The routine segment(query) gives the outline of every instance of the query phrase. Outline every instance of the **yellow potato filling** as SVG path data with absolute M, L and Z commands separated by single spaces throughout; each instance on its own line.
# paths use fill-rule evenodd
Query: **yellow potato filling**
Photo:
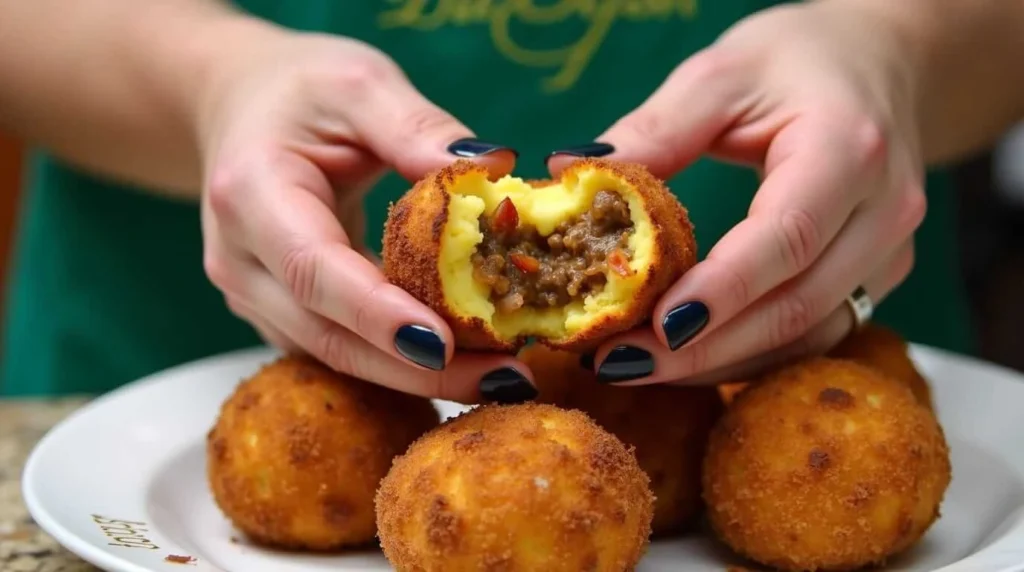
M 519 178 L 507 176 L 491 183 L 483 173 L 474 173 L 459 179 L 449 191 L 451 195 L 448 211 L 448 220 L 441 238 L 439 268 L 444 295 L 453 311 L 462 316 L 479 318 L 490 324 L 499 336 L 510 340 L 519 336 L 568 337 L 604 316 L 622 314 L 647 278 L 654 250 L 653 229 L 640 195 L 634 192 L 626 181 L 612 174 L 596 169 L 566 175 L 562 182 L 536 188 Z M 492 299 L 492 287 L 475 279 L 473 259 L 485 238 L 485 230 L 481 228 L 481 219 L 494 214 L 503 200 L 510 199 L 517 212 L 519 227 L 532 227 L 541 237 L 548 237 L 565 222 L 579 217 L 590 210 L 598 194 L 607 191 L 617 193 L 627 204 L 632 225 L 624 239 L 626 243 L 628 272 L 616 272 L 609 267 L 604 271 L 605 281 L 602 287 L 573 298 L 566 304 L 548 307 L 523 306 L 511 311 L 500 311 Z

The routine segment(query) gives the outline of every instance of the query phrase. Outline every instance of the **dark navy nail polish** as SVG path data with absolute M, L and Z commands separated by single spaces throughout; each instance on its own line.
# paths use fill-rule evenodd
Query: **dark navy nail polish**
M 394 341 L 397 351 L 406 358 L 424 367 L 434 370 L 443 370 L 445 366 L 445 345 L 442 339 L 434 332 L 426 327 L 415 325 L 404 325 L 397 330 Z
M 586 158 L 589 157 L 601 157 L 606 156 L 614 152 L 615 148 L 611 144 L 597 142 L 560 149 L 551 152 L 545 160 L 546 163 L 556 156 L 563 155 Z
M 626 345 L 614 348 L 608 355 L 598 369 L 597 374 L 598 381 L 604 383 L 618 383 L 641 378 L 651 375 L 654 370 L 654 362 L 651 354 L 644 349 Z
M 579 363 L 580 367 L 584 369 L 589 371 L 593 371 L 595 364 L 595 354 L 592 352 L 587 352 L 589 353 L 582 354 L 579 359 Z
M 479 387 L 481 395 L 487 402 L 507 404 L 519 403 L 535 399 L 538 395 L 537 389 L 521 374 L 515 369 L 506 367 L 489 372 L 480 381 Z
M 448 152 L 459 157 L 470 158 L 488 155 L 500 151 L 509 151 L 518 157 L 518 151 L 509 147 L 487 142 L 474 138 L 464 138 L 452 142 L 447 148 Z
M 661 323 L 671 350 L 675 351 L 699 334 L 709 322 L 709 312 L 707 306 L 700 302 L 687 302 L 674 308 L 668 312 Z

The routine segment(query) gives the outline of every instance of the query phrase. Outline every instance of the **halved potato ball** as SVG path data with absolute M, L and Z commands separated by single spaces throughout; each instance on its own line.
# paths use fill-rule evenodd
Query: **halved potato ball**
M 917 369 L 909 354 L 909 346 L 906 340 L 895 331 L 876 323 L 869 323 L 861 330 L 851 334 L 829 353 L 830 357 L 850 359 L 877 369 L 909 387 L 920 403 L 934 410 L 930 387 L 927 381 Z
M 648 475 L 655 498 L 652 535 L 663 536 L 682 531 L 694 523 L 704 505 L 701 496 L 701 468 L 709 434 L 724 408 L 714 387 L 689 387 L 665 385 L 623 386 L 606 385 L 598 382 L 593 372 L 580 366 L 578 355 L 535 344 L 522 349 L 518 357 L 531 368 L 539 391 L 539 401 L 582 411 L 628 446 L 632 446 L 641 469 Z
M 485 169 L 463 159 L 423 179 L 391 208 L 384 233 L 383 256 L 387 278 L 436 311 L 451 324 L 459 348 L 513 352 L 530 336 L 554 347 L 580 351 L 595 347 L 608 336 L 629 329 L 648 318 L 657 297 L 696 262 L 696 245 L 687 212 L 665 186 L 642 166 L 585 158 L 566 168 L 559 181 L 528 182 L 510 175 L 492 183 Z
M 768 566 L 792 571 L 847 570 L 882 562 L 917 542 L 939 516 L 939 508 L 951 478 L 949 451 L 940 425 L 930 410 L 918 403 L 909 389 L 868 367 L 846 360 L 815 358 L 779 370 L 741 392 L 713 430 L 704 467 L 703 484 L 710 522 L 717 535 L 739 553 Z
M 420 572 L 478 570 L 569 572 L 620 572 L 634 569 L 648 543 L 653 501 L 647 478 L 626 446 L 579 411 L 567 411 L 548 404 L 485 405 L 450 420 L 421 438 L 397 459 L 377 494 L 377 513 L 380 542 L 386 556 L 398 572 Z
M 376 535 L 374 504 L 375 492 L 395 456 L 403 452 L 414 439 L 439 424 L 439 414 L 430 401 L 341 375 L 307 357 L 286 357 L 268 365 L 240 385 L 224 404 L 207 441 L 208 480 L 216 503 L 237 528 L 259 543 L 275 546 L 321 550 L 371 543 Z

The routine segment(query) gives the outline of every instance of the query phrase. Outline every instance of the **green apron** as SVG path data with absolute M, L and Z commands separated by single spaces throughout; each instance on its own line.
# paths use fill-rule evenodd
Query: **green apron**
M 356 37 L 379 47 L 395 59 L 427 97 L 452 113 L 484 139 L 512 146 L 521 152 L 517 174 L 530 177 L 544 176 L 543 158 L 551 149 L 587 142 L 647 97 L 680 61 L 711 42 L 734 22 L 774 2 L 739 0 L 245 0 L 242 8 L 286 26 Z M 55 394 L 106 391 L 150 373 L 188 360 L 260 343 L 252 328 L 229 313 L 221 295 L 204 276 L 198 206 L 176 203 L 82 173 L 44 153 L 36 153 L 31 161 L 7 304 L 0 394 Z M 947 181 L 933 176 L 929 181 L 930 209 L 918 238 L 917 266 L 910 279 L 879 308 L 878 319 L 919 342 L 966 352 L 970 347 L 967 309 L 958 274 L 953 205 Z M 702 255 L 745 213 L 758 182 L 754 172 L 703 160 L 670 182 L 695 219 Z M 368 244 L 379 248 L 386 205 L 407 189 L 407 182 L 391 175 L 367 198 Z

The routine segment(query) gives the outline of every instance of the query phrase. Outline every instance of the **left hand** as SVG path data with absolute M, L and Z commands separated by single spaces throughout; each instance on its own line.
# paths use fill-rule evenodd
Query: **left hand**
M 837 0 L 780 7 L 756 14 L 735 25 L 718 42 L 682 63 L 646 102 L 616 123 L 599 140 L 615 147 L 607 158 L 646 164 L 656 176 L 667 179 L 704 154 L 758 168 L 764 178 L 745 220 L 729 231 L 699 264 L 672 286 L 655 307 L 652 325 L 620 335 L 602 345 L 594 357 L 600 377 L 606 382 L 636 384 L 681 380 L 691 383 L 734 379 L 785 359 L 826 350 L 851 331 L 853 317 L 843 300 L 862 284 L 876 305 L 909 274 L 913 264 L 913 236 L 926 211 L 912 67 L 899 42 L 853 2 Z M 569 159 L 556 156 L 549 164 L 556 175 Z

